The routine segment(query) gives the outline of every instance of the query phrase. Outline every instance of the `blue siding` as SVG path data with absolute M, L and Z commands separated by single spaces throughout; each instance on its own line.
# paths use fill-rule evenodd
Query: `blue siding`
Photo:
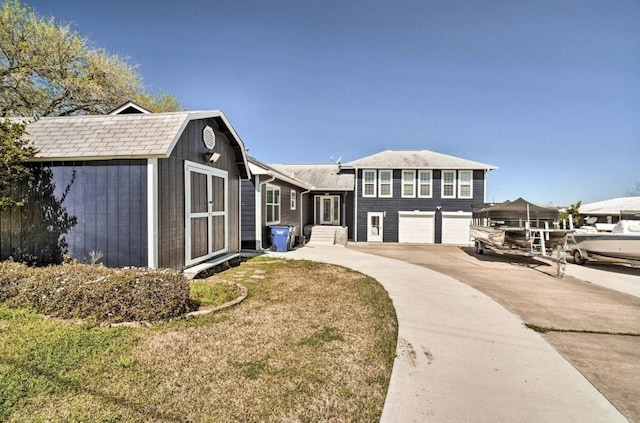
M 110 267 L 147 266 L 146 173 L 146 160 L 113 160 L 109 161 L 34 163 L 37 177 L 28 187 L 22 187 L 26 202 L 25 206 L 2 214 L 0 221 L 0 259 L 6 259 L 9 255 L 23 256 L 27 254 L 42 258 L 41 263 L 59 261 L 62 253 L 68 252 L 72 257 L 82 260 L 87 259 L 91 251 L 100 251 L 104 255 L 101 262 Z
M 441 198 L 441 170 L 432 170 L 432 198 L 401 198 L 402 170 L 397 168 L 393 173 L 393 198 L 378 198 L 362 197 L 362 170 L 358 170 L 356 177 L 357 203 L 357 240 L 362 242 L 367 240 L 367 212 L 386 212 L 383 222 L 383 241 L 388 242 L 398 242 L 398 212 L 414 210 L 436 212 L 435 221 L 435 240 L 437 244 L 442 241 L 442 212 L 453 211 L 460 211 L 471 212 L 473 204 L 483 203 L 484 199 L 485 172 L 481 170 L 473 170 L 473 198 L 467 199 L 454 198 L 456 199 Z M 441 209 L 437 210 L 439 205 Z
M 257 246 L 255 220 L 256 222 L 255 185 L 253 180 L 243 180 L 241 184 L 241 247 L 244 249 L 255 249 Z M 258 178 L 255 175 L 252 179 Z

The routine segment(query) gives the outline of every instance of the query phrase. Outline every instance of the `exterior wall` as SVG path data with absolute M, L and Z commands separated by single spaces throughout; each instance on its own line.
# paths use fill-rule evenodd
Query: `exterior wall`
M 241 183 L 241 207 L 240 211 L 241 215 L 241 248 L 253 250 L 257 248 L 256 225 L 256 202 L 255 200 L 256 180 L 259 176 L 253 176 L 252 180 L 243 180 Z
M 189 123 L 180 137 L 170 157 L 158 160 L 158 182 L 159 190 L 158 201 L 159 215 L 158 219 L 159 267 L 167 267 L 181 269 L 185 268 L 185 160 L 214 168 L 228 171 L 228 227 L 229 253 L 240 251 L 239 233 L 240 229 L 239 204 L 239 191 L 240 171 L 237 163 L 243 160 L 237 156 L 233 146 L 233 140 L 229 139 L 221 129 L 216 118 L 192 121 Z M 213 129 L 216 136 L 216 144 L 212 151 L 207 149 L 202 140 L 203 129 L 208 125 Z M 209 162 L 208 158 L 213 151 L 221 155 L 217 162 Z
M 383 242 L 398 242 L 398 229 L 399 211 L 411 211 L 415 210 L 436 212 L 435 219 L 435 243 L 441 243 L 442 237 L 442 212 L 452 211 L 472 211 L 472 205 L 484 202 L 484 194 L 485 174 L 483 170 L 473 170 L 473 177 L 472 198 L 467 199 L 459 198 L 441 198 L 442 187 L 441 182 L 441 170 L 432 170 L 432 198 L 401 198 L 402 180 L 402 169 L 393 170 L 393 181 L 392 186 L 393 198 L 367 197 L 362 197 L 362 170 L 358 169 L 356 177 L 357 207 L 357 240 L 363 242 L 367 240 L 367 212 L 386 212 L 383 222 Z
M 299 239 L 302 232 L 300 222 L 301 192 L 305 191 L 304 189 L 289 183 L 276 179 L 262 186 L 261 201 L 260 210 L 262 214 L 263 229 L 262 232 L 262 245 L 265 248 L 271 245 L 270 226 L 277 225 L 289 225 L 295 227 L 293 235 Z M 280 220 L 276 223 L 267 223 L 266 201 L 267 199 L 266 186 L 275 186 L 280 188 Z M 291 211 L 290 204 L 290 198 L 291 190 L 296 190 L 296 209 Z
M 102 252 L 103 258 L 99 261 L 110 267 L 135 266 L 147 266 L 147 173 L 146 160 L 105 160 L 101 161 L 56 162 L 33 164 L 37 178 L 35 182 L 20 188 L 25 199 L 25 206 L 2 214 L 0 221 L 0 259 L 4 260 L 12 255 L 19 256 L 21 251 L 25 254 L 48 255 L 53 263 L 66 248 L 71 257 L 83 260 L 88 258 L 91 251 Z

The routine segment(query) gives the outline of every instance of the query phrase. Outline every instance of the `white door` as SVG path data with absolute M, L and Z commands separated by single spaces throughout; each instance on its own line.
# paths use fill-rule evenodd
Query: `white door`
M 228 252 L 228 173 L 224 171 L 193 163 L 187 161 L 185 168 L 185 265 L 191 265 L 218 254 Z
M 398 239 L 398 243 L 415 243 L 430 244 L 435 242 L 435 212 L 399 212 Z
M 368 216 L 367 221 L 367 242 L 383 242 L 383 212 L 370 212 L 366 215 Z
M 472 214 L 468 212 L 442 212 L 442 244 L 459 244 L 468 245 L 470 242 L 470 231 L 469 226 L 472 220 Z
M 326 195 L 324 196 L 315 196 L 315 224 L 326 225 L 340 225 L 340 197 L 331 195 L 331 196 Z

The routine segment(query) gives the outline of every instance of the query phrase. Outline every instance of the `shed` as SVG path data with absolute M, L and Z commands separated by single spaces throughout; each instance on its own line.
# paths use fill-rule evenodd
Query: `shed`
M 244 144 L 221 110 L 188 112 L 123 114 L 90 116 L 45 117 L 27 125 L 27 137 L 38 152 L 32 163 L 35 179 L 13 190 L 24 200 L 24 206 L 2 214 L 0 221 L 0 258 L 34 256 L 33 262 L 59 261 L 63 252 L 77 259 L 87 258 L 93 252 L 101 252 L 105 265 L 113 267 L 132 266 L 140 267 L 185 269 L 206 261 L 225 261 L 240 253 L 239 180 L 250 177 Z

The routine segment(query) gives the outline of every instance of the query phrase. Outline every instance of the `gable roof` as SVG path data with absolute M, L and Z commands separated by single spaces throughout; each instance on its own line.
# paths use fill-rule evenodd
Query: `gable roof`
M 148 114 L 153 112 L 131 101 L 128 101 L 115 109 L 109 113 L 110 115 L 123 114 L 137 113 L 141 113 Z
M 244 164 L 238 163 L 244 169 L 245 177 L 249 174 L 244 144 L 231 125 L 222 111 L 218 110 L 208 111 L 138 114 L 102 115 L 89 115 L 58 117 L 44 117 L 27 124 L 25 136 L 38 151 L 33 160 L 37 161 L 86 160 L 96 160 L 126 158 L 168 158 L 188 123 L 194 120 L 214 118 L 241 154 Z
M 610 215 L 612 216 L 620 214 L 621 211 L 636 211 L 640 210 L 640 196 L 633 196 L 629 197 L 622 197 L 581 205 L 578 213 L 586 215 Z
M 312 189 L 316 190 L 339 191 L 352 191 L 354 188 L 354 175 L 351 173 L 340 173 L 340 166 L 333 164 L 318 164 L 314 165 L 296 164 L 272 164 L 271 167 L 283 173 L 300 180 L 304 181 L 310 185 Z
M 270 166 L 259 161 L 253 157 L 249 156 L 248 158 L 249 162 L 249 167 L 252 175 L 267 175 L 272 176 L 278 179 L 296 186 L 300 187 L 304 189 L 310 189 L 313 187 L 306 182 L 296 178 L 292 175 L 288 175 Z
M 359 168 L 392 169 L 450 169 L 493 170 L 498 168 L 495 166 L 426 150 L 388 150 L 349 162 L 344 165 Z

